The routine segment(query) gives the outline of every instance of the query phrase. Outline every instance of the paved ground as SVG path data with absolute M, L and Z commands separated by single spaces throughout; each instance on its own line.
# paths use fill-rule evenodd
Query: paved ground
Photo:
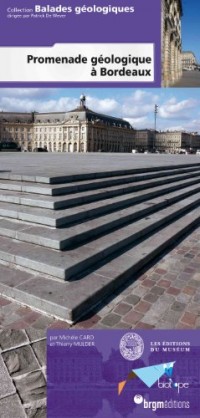
M 136 281 L 118 292 L 112 299 L 107 299 L 99 309 L 77 323 L 72 327 L 79 328 L 154 328 L 160 329 L 189 328 L 193 329 L 200 327 L 200 227 L 187 237 L 166 255 L 153 266 L 141 274 Z M 7 299 L 0 297 L 0 325 L 1 329 L 7 329 L 11 328 L 16 330 L 30 327 L 34 330 L 42 332 L 44 337 L 47 327 L 58 328 L 69 328 L 69 324 L 41 314 Z
M 27 328 L 27 330 L 0 330 L 0 414 L 1 418 L 34 418 L 46 418 L 46 372 L 46 341 L 43 335 L 43 331 Z
M 117 328 L 124 329 L 138 328 L 147 329 L 189 329 L 200 328 L 200 227 L 199 227 L 154 265 L 140 275 L 134 283 L 123 289 L 111 299 L 105 301 L 99 309 L 77 323 L 71 328 L 86 329 L 113 329 Z M 8 299 L 0 296 L 0 418 L 46 418 L 46 379 L 45 375 L 46 369 L 46 328 L 69 328 L 70 324 L 42 314 Z
M 74 325 L 73 328 L 115 329 L 116 328 L 171 329 L 178 328 L 191 329 L 200 328 L 200 227 L 186 238 L 153 266 L 146 271 L 142 272 L 135 282 L 131 283 L 107 300 L 94 312 Z M 67 328 L 71 326 L 63 321 L 47 316 L 0 296 L 0 418 L 7 418 L 46 418 L 46 412 L 45 406 L 46 400 L 46 380 L 45 376 L 46 368 L 46 328 Z M 34 172 L 39 175 L 49 176 L 76 172 L 81 160 L 80 172 L 104 171 L 113 169 L 134 168 L 169 164 L 173 165 L 200 162 L 199 157 L 195 156 L 126 155 L 122 154 L 113 155 L 97 154 L 90 161 L 88 154 L 83 156 L 56 154 L 48 155 L 28 154 L 0 154 L 0 166 L 1 170 L 10 168 L 16 173 L 30 174 Z
M 173 87 L 200 87 L 200 71 L 193 70 L 195 71 L 184 71 L 182 77 L 178 82 L 173 85 Z
M 67 175 L 83 173 L 102 172 L 106 171 L 119 170 L 171 165 L 200 163 L 200 157 L 195 155 L 146 154 L 144 154 L 96 153 L 79 154 L 71 153 L 72 154 L 64 153 L 0 153 L 0 170 L 11 170 L 13 174 L 45 176 L 46 177 L 58 175 Z

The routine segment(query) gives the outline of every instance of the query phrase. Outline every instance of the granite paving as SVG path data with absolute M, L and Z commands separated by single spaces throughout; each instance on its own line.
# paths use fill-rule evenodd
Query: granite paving
M 187 236 L 161 258 L 156 261 L 153 265 L 149 265 L 138 274 L 135 281 L 131 280 L 121 287 L 95 309 L 73 325 L 52 316 L 41 313 L 2 296 L 0 298 L 0 329 L 7 330 L 7 338 L 0 342 L 0 350 L 6 362 L 6 352 L 12 348 L 12 353 L 16 354 L 19 346 L 26 347 L 26 355 L 22 358 L 32 358 L 33 363 L 39 361 L 40 367 L 44 367 L 45 361 L 41 353 L 44 352 L 44 341 L 46 328 L 121 328 L 166 328 L 170 329 L 187 328 L 200 328 L 200 226 L 191 233 Z M 28 340 L 32 343 L 31 353 L 27 351 Z M 15 332 L 15 345 L 12 346 L 12 338 Z M 19 334 L 18 330 L 27 329 Z
M 200 193 L 199 177 L 200 163 L 198 156 L 189 156 L 185 158 L 177 156 L 163 155 L 158 159 L 156 155 L 102 155 L 94 154 L 77 156 L 50 154 L 46 156 L 26 153 L 28 155 L 16 154 L 9 159 L 7 154 L 0 156 L 2 169 L 6 163 L 8 172 L 0 173 L 0 188 L 4 188 L 0 195 L 0 233 L 1 237 L 0 258 L 0 291 L 2 295 L 39 310 L 48 315 L 57 316 L 73 324 L 90 309 L 94 309 L 101 301 L 130 279 L 134 280 L 140 269 L 195 226 L 199 225 L 200 217 L 199 211 Z M 43 199 L 43 194 L 34 196 L 33 189 L 41 185 L 48 191 L 61 188 L 66 200 L 62 209 L 37 207 L 39 199 Z M 145 301 L 141 301 L 138 314 L 143 315 L 152 302 L 159 304 L 158 297 L 164 293 L 166 287 L 168 294 L 178 296 L 180 287 L 171 286 L 165 277 L 164 282 L 155 286 Z M 17 313 L 12 305 L 5 308 L 11 314 L 4 320 L 4 327 L 17 320 Z M 137 296 L 141 298 L 146 285 L 151 287 L 152 280 L 159 276 L 159 272 L 155 272 L 152 278 L 146 281 Z M 132 314 L 127 307 L 121 306 L 113 315 L 127 314 L 129 319 Z M 38 318 L 38 313 L 29 312 L 25 319 L 30 325 Z M 18 191 L 11 192 L 12 187 L 25 188 L 22 193 Z M 191 293 L 195 283 L 190 283 L 186 292 Z M 74 193 L 68 196 L 69 188 L 73 188 Z M 73 207 L 65 207 L 68 203 L 73 201 Z M 25 326 L 23 317 L 19 326 Z M 35 206 L 30 206 L 30 199 Z M 21 201 L 22 195 L 26 202 Z M 133 315 L 136 320 L 139 315 Z
M 88 174 L 96 172 L 104 173 L 105 171 L 124 170 L 124 166 L 127 169 L 137 169 L 153 167 L 160 165 L 162 167 L 169 165 L 176 166 L 179 164 L 189 164 L 200 163 L 200 156 L 192 155 L 148 154 L 148 155 L 143 154 L 109 153 L 88 153 L 84 154 L 68 153 L 48 153 L 44 154 L 28 153 L 5 153 L 0 154 L 1 171 L 11 171 L 19 179 L 22 175 L 26 177 L 28 182 L 30 175 L 30 168 L 32 175 L 39 177 L 48 177 L 67 175 Z
M 45 332 L 27 327 L 27 329 L 0 329 L 0 345 L 1 349 L 0 360 L 0 414 L 1 418 L 25 418 L 29 417 L 42 418 L 46 418 L 46 343 Z M 1 306 L 7 306 L 1 299 Z

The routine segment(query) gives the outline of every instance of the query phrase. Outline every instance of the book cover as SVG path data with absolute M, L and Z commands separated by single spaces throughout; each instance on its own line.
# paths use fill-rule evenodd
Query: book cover
M 197 418 L 200 414 L 199 279 L 200 255 L 199 251 L 200 153 L 199 92 L 200 82 L 199 37 L 199 0 L 1 0 L 0 13 L 0 375 L 0 418 L 129 418 L 174 417 Z M 46 332 L 47 336 L 47 364 L 46 359 Z

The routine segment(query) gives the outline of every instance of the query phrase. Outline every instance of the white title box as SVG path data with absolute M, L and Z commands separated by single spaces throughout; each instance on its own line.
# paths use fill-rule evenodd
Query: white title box
M 20 47 L 0 48 L 0 81 L 3 82 L 147 82 L 152 83 L 154 80 L 154 44 L 57 44 L 52 47 Z

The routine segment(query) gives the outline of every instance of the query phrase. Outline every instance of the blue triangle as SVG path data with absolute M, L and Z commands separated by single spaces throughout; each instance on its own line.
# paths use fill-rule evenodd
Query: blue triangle
M 172 374 L 174 362 L 170 362 L 172 363 L 166 363 L 154 365 L 138 369 L 132 369 L 133 372 L 149 387 L 154 386 L 152 385 L 165 374 L 170 373 Z

